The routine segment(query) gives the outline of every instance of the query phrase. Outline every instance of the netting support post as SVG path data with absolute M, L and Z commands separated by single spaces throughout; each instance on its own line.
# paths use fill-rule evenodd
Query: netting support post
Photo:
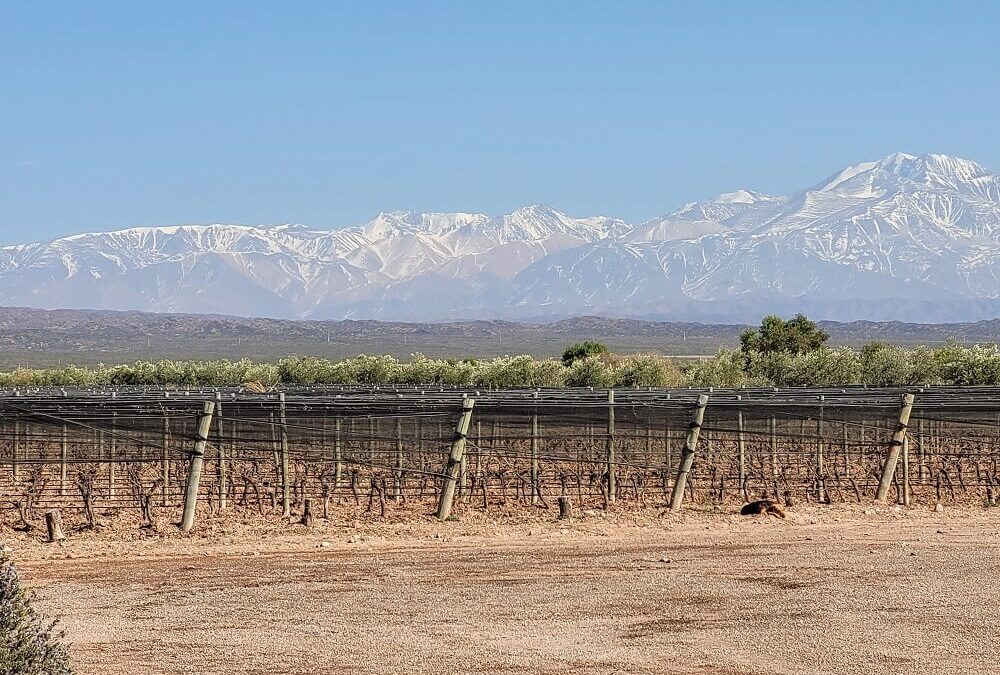
M 205 401 L 198 422 L 196 441 L 191 456 L 191 463 L 185 493 L 182 518 L 180 526 L 181 531 L 186 532 L 190 531 L 193 527 L 206 445 L 211 428 L 215 405 L 214 401 Z
M 680 509 L 689 474 L 691 470 L 700 433 L 704 418 L 705 410 L 710 397 L 706 394 L 700 394 L 690 422 L 676 477 L 671 496 L 670 509 L 675 512 Z
M 908 393 L 903 396 L 902 404 L 899 413 L 896 429 L 891 440 L 882 471 L 875 498 L 875 502 L 885 502 L 894 475 L 908 427 L 915 395 Z
M 437 518 L 442 521 L 446 520 L 450 517 L 460 470 L 460 466 L 463 458 L 472 415 L 476 399 L 466 398 L 463 401 L 461 415 L 457 424 L 454 438 L 452 442 L 449 458 L 445 471 L 445 477 L 440 496 L 437 514 Z

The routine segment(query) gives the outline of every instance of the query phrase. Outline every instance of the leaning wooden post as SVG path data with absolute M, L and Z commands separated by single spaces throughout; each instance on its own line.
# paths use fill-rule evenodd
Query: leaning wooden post
M 280 467 L 282 487 L 282 513 L 283 517 L 291 517 L 290 499 L 289 460 L 289 449 L 287 429 L 286 406 L 285 392 L 279 392 L 280 448 Z
M 205 401 L 202 412 L 199 416 L 196 440 L 191 457 L 191 464 L 186 487 L 182 518 L 180 528 L 184 532 L 190 531 L 193 527 L 206 445 L 210 431 L 215 405 L 214 401 Z
M 883 468 L 875 499 L 876 502 L 884 502 L 894 475 L 905 435 L 906 435 L 915 395 L 908 393 L 904 395 L 898 418 L 897 427 L 893 435 Z
M 672 492 L 670 510 L 675 511 L 680 509 L 688 476 L 692 467 L 696 448 L 709 398 L 708 394 L 701 394 L 698 399 L 688 431 L 679 466 Z
M 606 452 L 606 470 L 608 477 L 608 502 L 614 504 L 617 492 L 616 469 L 615 436 L 615 394 L 613 389 L 609 389 L 608 394 L 608 414 L 607 429 Z
M 447 465 L 445 471 L 445 477 L 438 505 L 437 518 L 443 521 L 449 518 L 453 503 L 461 462 L 464 456 L 465 447 L 475 401 L 470 397 L 463 399 L 462 412 L 457 425 Z

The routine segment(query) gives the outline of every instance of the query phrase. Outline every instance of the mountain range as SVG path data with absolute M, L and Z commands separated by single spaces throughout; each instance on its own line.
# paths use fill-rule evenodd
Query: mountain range
M 975 321 L 1000 315 L 1000 177 L 972 161 L 938 154 L 917 156 L 899 153 L 851 166 L 801 191 L 776 196 L 740 189 L 636 225 L 610 216 L 571 217 L 546 205 L 529 206 L 498 217 L 474 213 L 383 212 L 364 225 L 327 230 L 303 226 L 187 225 L 133 228 L 0 248 L 0 304 L 12 306 L 208 313 L 279 318 L 420 320 L 495 319 L 550 319 L 585 314 L 665 320 L 753 322 L 766 313 L 803 312 L 827 320 Z

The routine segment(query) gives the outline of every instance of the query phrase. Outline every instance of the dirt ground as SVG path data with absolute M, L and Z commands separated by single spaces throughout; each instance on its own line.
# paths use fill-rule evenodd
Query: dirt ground
M 339 521 L 314 528 L 262 532 L 218 522 L 194 537 L 119 538 L 80 534 L 60 547 L 2 532 L 28 584 L 38 591 L 42 611 L 61 617 L 79 674 L 158 673 L 591 673 L 603 675 L 637 673 L 783 674 L 848 673 L 995 673 L 1000 653 L 1000 510 L 822 507 L 805 506 L 783 521 L 704 513 L 671 514 L 582 512 L 573 521 L 489 522 L 476 515 L 442 524 L 421 516 L 393 523 Z

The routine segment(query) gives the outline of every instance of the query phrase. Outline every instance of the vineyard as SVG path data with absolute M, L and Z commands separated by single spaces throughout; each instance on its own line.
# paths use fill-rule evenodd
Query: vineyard
M 425 503 L 443 518 L 466 510 L 604 508 L 629 506 L 735 505 L 766 495 L 792 502 L 870 502 L 877 497 L 900 503 L 1000 503 L 1000 391 L 994 388 L 929 387 L 909 389 L 585 389 L 489 390 L 313 386 L 271 392 L 241 388 L 171 390 L 139 387 L 20 391 L 0 397 L 0 498 L 24 527 L 36 522 L 44 510 L 58 507 L 85 525 L 94 525 L 97 511 L 131 509 L 150 527 L 161 509 L 173 516 L 182 508 L 189 528 L 198 515 L 231 510 L 311 519 L 325 517 L 333 505 L 383 517 L 399 506 Z

